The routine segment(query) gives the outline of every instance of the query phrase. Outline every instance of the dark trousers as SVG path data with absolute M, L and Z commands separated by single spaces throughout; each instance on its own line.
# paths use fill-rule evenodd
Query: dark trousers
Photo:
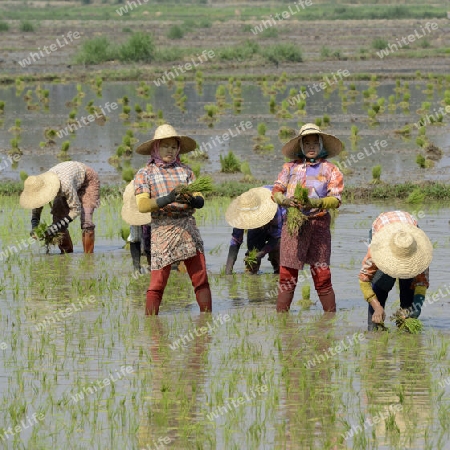
M 386 302 L 390 290 L 394 287 L 396 279 L 389 276 L 378 270 L 372 281 L 372 288 L 379 302 L 384 309 Z M 414 289 L 411 288 L 413 280 L 413 278 L 409 279 L 399 279 L 400 293 L 400 307 L 403 309 L 409 309 L 413 307 L 414 293 Z M 373 308 L 369 303 L 368 310 L 368 330 L 370 331 L 375 329 L 377 325 L 372 322 L 372 315 L 375 313 Z

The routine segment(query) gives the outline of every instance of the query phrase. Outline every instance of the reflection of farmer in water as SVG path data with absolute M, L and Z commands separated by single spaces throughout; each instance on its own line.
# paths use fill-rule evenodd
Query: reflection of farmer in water
M 313 281 L 324 311 L 329 312 L 336 312 L 335 295 L 331 280 L 330 261 L 331 249 L 330 214 L 328 210 L 339 208 L 343 189 L 343 175 L 335 165 L 329 162 L 326 158 L 338 155 L 342 149 L 342 142 L 334 136 L 324 133 L 315 124 L 306 124 L 300 130 L 299 135 L 283 146 L 282 153 L 292 161 L 284 164 L 272 191 L 274 201 L 288 208 L 298 208 L 303 215 L 305 221 L 297 233 L 290 235 L 286 221 L 283 226 L 281 240 L 279 292 L 277 302 L 277 312 L 289 311 L 298 277 L 298 271 L 303 269 L 304 264 L 310 264 Z M 298 184 L 308 190 L 308 204 L 303 204 L 293 197 Z M 281 288 L 288 285 L 286 289 Z M 290 287 L 293 280 L 293 287 Z
M 363 260 L 362 267 L 359 274 L 360 286 L 365 299 L 369 303 L 368 316 L 368 329 L 373 330 L 377 328 L 377 324 L 383 323 L 385 318 L 384 308 L 389 292 L 394 286 L 396 278 L 399 278 L 400 292 L 400 309 L 396 314 L 404 318 L 415 318 L 419 317 L 429 283 L 429 265 L 432 259 L 433 247 L 430 241 L 424 232 L 418 228 L 418 223 L 411 214 L 403 211 L 391 211 L 380 214 L 373 223 L 370 233 L 371 242 L 366 255 Z
M 225 214 L 226 220 L 233 228 L 225 272 L 227 276 L 231 274 L 244 238 L 244 230 L 248 230 L 247 235 L 247 249 L 245 261 L 246 272 L 256 274 L 260 267 L 261 261 L 268 253 L 268 258 L 272 265 L 275 274 L 279 273 L 279 261 L 281 232 L 285 209 L 275 204 L 271 198 L 272 185 L 258 188 L 253 188 L 236 198 L 229 206 Z M 256 250 L 256 261 L 248 261 L 249 252 Z

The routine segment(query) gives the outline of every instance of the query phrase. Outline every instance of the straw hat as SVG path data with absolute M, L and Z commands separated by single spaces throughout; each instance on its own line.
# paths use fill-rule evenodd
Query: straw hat
M 156 129 L 154 134 L 154 138 L 141 144 L 136 150 L 137 153 L 147 155 L 151 154 L 152 147 L 154 142 L 158 140 L 175 137 L 180 140 L 180 154 L 187 153 L 196 149 L 197 144 L 195 140 L 187 136 L 179 135 L 171 125 L 167 124 L 163 124 Z
M 136 226 L 149 224 L 151 221 L 151 213 L 141 213 L 138 208 L 135 195 L 134 179 L 126 186 L 123 196 L 123 204 L 121 212 L 122 217 L 124 221 L 130 225 L 134 225 Z
M 28 176 L 24 182 L 24 189 L 20 197 L 20 206 L 27 209 L 39 208 L 52 201 L 58 193 L 60 189 L 60 181 L 58 176 L 52 172 L 48 171 L 44 173 L 36 176 Z
M 327 153 L 329 158 L 338 155 L 342 151 L 343 147 L 342 143 L 339 139 L 332 135 L 322 132 L 318 126 L 309 122 L 300 128 L 299 135 L 287 142 L 282 148 L 282 154 L 291 159 L 297 159 L 301 151 L 299 142 L 302 137 L 313 134 L 317 134 L 322 136 L 323 146 Z
M 393 278 L 406 279 L 412 278 L 421 273 L 428 268 L 432 260 L 433 246 L 429 239 L 423 231 L 414 225 L 399 222 L 386 225 L 374 234 L 370 246 L 373 261 L 380 270 Z
M 236 198 L 229 206 L 225 214 L 226 221 L 234 228 L 245 229 L 253 229 L 261 227 L 265 225 L 273 219 L 277 210 L 278 206 L 271 198 L 271 191 L 263 187 L 253 188 Z

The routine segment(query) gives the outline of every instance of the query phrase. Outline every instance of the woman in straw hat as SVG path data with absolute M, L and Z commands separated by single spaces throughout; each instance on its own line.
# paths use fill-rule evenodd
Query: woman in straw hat
M 81 216 L 82 239 L 84 253 L 93 253 L 95 238 L 95 225 L 92 218 L 94 210 L 99 206 L 99 200 L 100 184 L 97 172 L 83 163 L 74 161 L 66 161 L 51 168 L 46 172 L 37 176 L 29 176 L 24 183 L 24 189 L 20 197 L 20 205 L 25 208 L 32 209 L 32 232 L 39 225 L 42 210 L 44 205 L 53 201 L 51 212 L 53 216 L 53 224 L 47 228 L 45 235 L 53 236 L 59 233 L 63 234 L 59 247 L 62 253 L 73 253 L 72 241 L 67 227 L 76 217 Z
M 151 264 L 150 245 L 150 231 L 151 213 L 141 213 L 138 208 L 135 195 L 134 181 L 131 181 L 127 186 L 123 194 L 123 204 L 121 214 L 124 221 L 130 225 L 130 233 L 128 239 L 130 246 L 130 251 L 134 268 L 137 273 L 147 273 L 147 270 L 143 269 L 140 264 L 141 254 L 141 246 L 143 242 L 144 252 L 147 258 L 149 268 Z
M 369 303 L 368 312 L 368 327 L 369 331 L 377 328 L 378 324 L 383 323 L 385 318 L 384 308 L 389 293 L 398 277 L 400 289 L 400 308 L 396 314 L 404 318 L 410 317 L 415 318 L 419 317 L 429 283 L 429 268 L 432 258 L 433 248 L 432 244 L 424 232 L 418 228 L 418 223 L 412 215 L 403 211 L 391 211 L 382 213 L 373 222 L 370 234 L 371 241 L 366 255 L 363 260 L 359 278 L 360 286 L 365 299 Z
M 169 277 L 172 263 L 183 260 L 190 277 L 201 312 L 212 312 L 212 302 L 205 261 L 203 243 L 193 215 L 196 209 L 204 207 L 204 200 L 201 193 L 181 194 L 180 187 L 191 183 L 195 178 L 193 171 L 179 160 L 179 155 L 196 149 L 196 141 L 186 136 L 179 135 L 172 126 L 165 124 L 156 129 L 153 139 L 143 143 L 136 150 L 137 154 L 152 155 L 147 165 L 138 171 L 134 179 L 136 199 L 139 211 L 143 213 L 151 212 L 152 219 L 151 226 L 151 280 L 147 291 L 145 311 L 147 315 L 158 315 L 163 293 Z
M 342 149 L 342 142 L 337 138 L 321 131 L 319 127 L 309 123 L 302 127 L 298 135 L 283 146 L 282 153 L 292 161 L 284 164 L 272 191 L 274 201 L 285 207 L 298 208 L 307 219 L 297 234 L 290 235 L 286 221 L 283 226 L 281 240 L 279 292 L 277 302 L 277 312 L 289 311 L 298 279 L 298 271 L 303 269 L 304 264 L 309 264 L 314 284 L 323 308 L 325 312 L 336 312 L 335 296 L 331 281 L 330 261 L 331 249 L 330 215 L 328 209 L 339 208 L 341 201 L 341 195 L 344 186 L 342 172 L 325 158 L 336 156 Z M 293 198 L 297 183 L 308 189 L 309 205 L 304 205 Z
M 233 227 L 225 271 L 227 275 L 231 274 L 244 238 L 244 230 L 248 230 L 247 237 L 247 257 L 251 250 L 256 249 L 257 253 L 256 256 L 257 260 L 255 264 L 250 264 L 245 262 L 247 272 L 254 274 L 258 272 L 262 259 L 267 253 L 275 274 L 279 274 L 279 261 L 281 232 L 285 209 L 272 201 L 271 194 L 272 186 L 265 186 L 251 189 L 235 199 L 229 206 L 225 214 L 226 221 Z

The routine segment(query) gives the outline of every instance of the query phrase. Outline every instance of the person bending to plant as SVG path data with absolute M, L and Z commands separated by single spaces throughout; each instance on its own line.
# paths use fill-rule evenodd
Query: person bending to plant
M 51 202 L 51 212 L 53 216 L 53 222 L 44 232 L 46 241 L 57 235 L 61 236 L 58 245 L 61 253 L 73 253 L 73 244 L 68 229 L 69 224 L 77 217 L 81 215 L 82 240 L 84 253 L 93 253 L 95 238 L 95 225 L 93 221 L 93 211 L 99 206 L 100 184 L 97 172 L 83 163 L 74 161 L 67 161 L 56 165 L 43 174 L 35 176 L 29 176 L 24 183 L 24 189 L 20 197 L 20 204 L 23 208 L 32 209 L 32 216 L 31 223 L 32 227 L 31 236 L 36 236 L 35 230 L 39 227 L 41 215 L 44 205 Z
M 365 299 L 368 303 L 368 331 L 376 330 L 385 320 L 385 305 L 389 292 L 394 286 L 396 279 L 399 279 L 400 293 L 400 308 L 394 315 L 397 319 L 397 325 L 401 325 L 405 319 L 412 318 L 417 319 L 420 315 L 426 292 L 429 285 L 429 265 L 432 259 L 433 249 L 432 244 L 424 232 L 418 228 L 418 223 L 412 215 L 403 211 L 388 211 L 380 214 L 374 221 L 369 235 L 370 243 L 359 273 L 359 281 L 361 290 Z

